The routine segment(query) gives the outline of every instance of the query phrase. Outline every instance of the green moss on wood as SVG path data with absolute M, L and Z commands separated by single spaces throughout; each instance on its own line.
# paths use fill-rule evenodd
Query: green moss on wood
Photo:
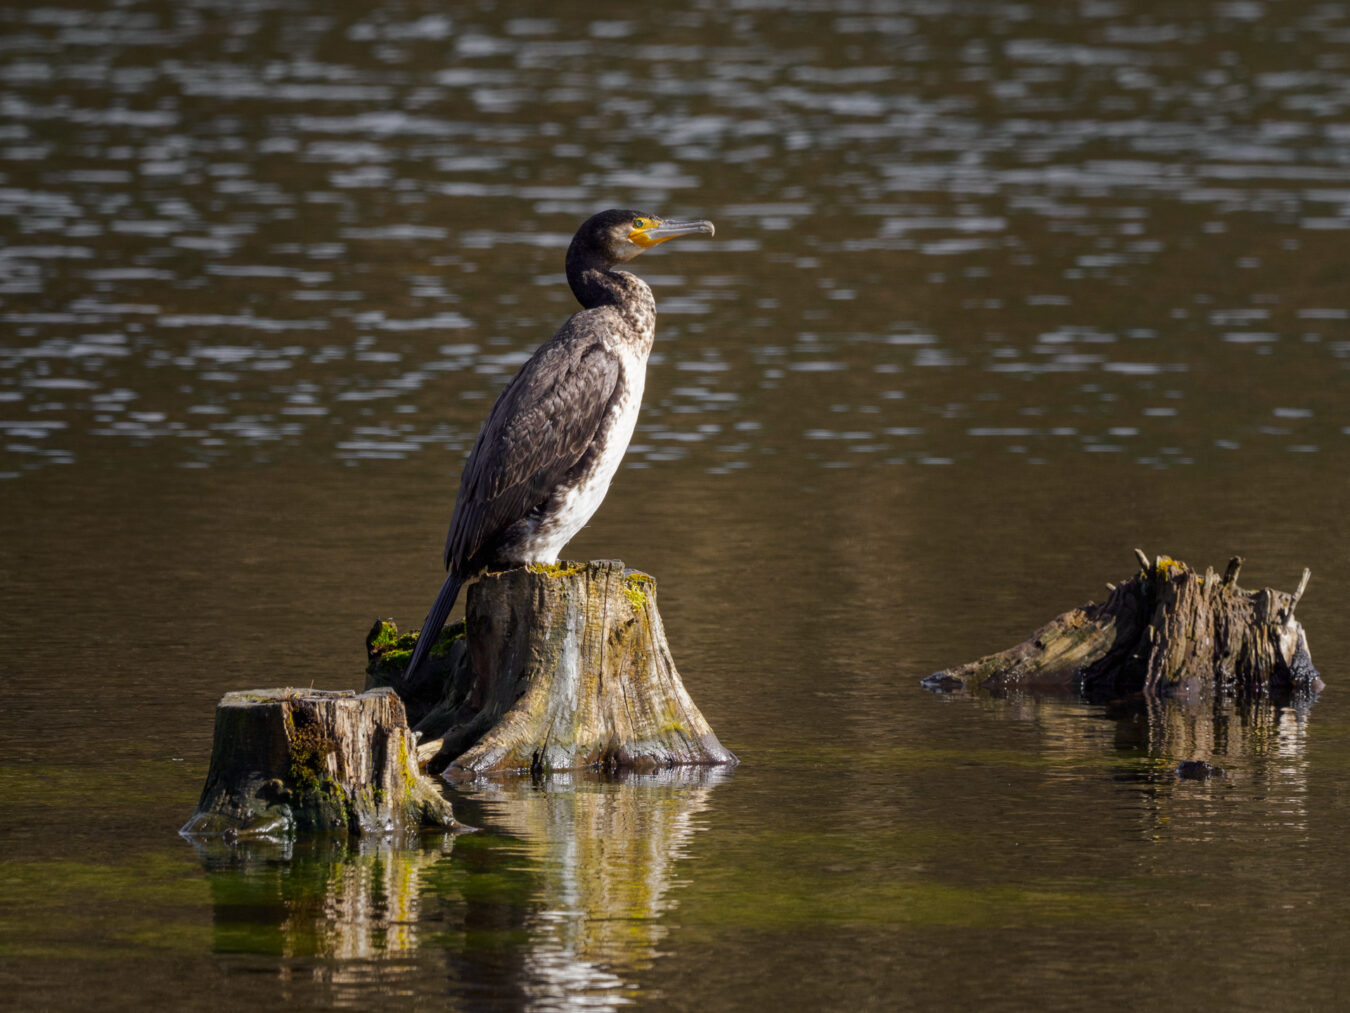
M 295 727 L 291 738 L 289 780 L 302 805 L 307 802 L 309 796 L 342 791 L 332 779 L 327 767 L 327 758 L 337 750 L 333 741 L 324 735 L 322 729 L 315 725 Z
M 1158 556 L 1154 568 L 1154 575 L 1161 580 L 1170 580 L 1177 576 L 1184 575 L 1191 572 L 1187 565 L 1168 556 Z
M 367 672 L 367 688 L 378 686 L 397 686 L 410 661 L 419 636 L 419 632 L 400 633 L 396 624 L 391 620 L 377 620 L 366 639 L 368 659 Z M 465 622 L 461 619 L 445 627 L 439 634 L 429 653 L 432 659 L 444 659 L 456 643 L 465 636 Z
M 531 572 L 557 578 L 569 576 L 584 572 L 588 565 L 583 562 L 560 561 L 550 564 L 543 564 L 535 563 L 527 564 L 527 569 Z
M 636 611 L 642 609 L 648 604 L 648 598 L 642 581 L 633 576 L 625 577 L 621 591 Z M 650 577 L 645 583 L 650 583 Z
M 455 642 L 465 637 L 466 633 L 466 622 L 462 619 L 444 628 L 438 636 L 430 651 L 430 656 L 437 658 L 445 656 L 450 650 Z M 418 635 L 412 635 L 411 639 L 414 644 Z
M 367 638 L 367 651 L 379 650 L 383 651 L 396 647 L 401 639 L 406 639 L 408 635 L 400 636 L 397 626 L 393 620 L 377 620 L 375 624 Z

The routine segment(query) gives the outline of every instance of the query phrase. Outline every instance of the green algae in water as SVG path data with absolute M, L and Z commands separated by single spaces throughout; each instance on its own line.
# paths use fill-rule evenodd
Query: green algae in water
M 844 835 L 804 835 L 786 851 L 777 834 L 751 835 L 722 856 L 728 860 L 717 871 L 707 870 L 698 888 L 681 895 L 681 922 L 717 934 L 731 926 L 766 931 L 799 931 L 834 923 L 886 926 L 981 928 L 1016 926 L 1035 928 L 1066 922 L 1109 924 L 1133 913 L 1120 884 L 1072 877 L 970 885 L 944 882 L 940 873 L 944 848 L 931 842 L 905 842 L 902 834 L 858 832 Z M 797 862 L 782 859 L 785 854 L 798 856 Z
M 188 799 L 188 809 L 199 795 L 207 757 L 199 764 L 168 760 L 125 759 L 117 761 L 116 768 L 93 774 L 88 766 L 65 763 L 9 765 L 0 764 L 0 793 L 9 821 L 33 819 L 27 812 L 42 813 L 45 820 L 51 820 L 53 813 L 74 813 L 93 810 L 98 812 L 105 806 L 110 792 L 115 792 L 120 803 L 137 807 L 164 803 L 166 798 L 181 796 Z
M 71 859 L 25 859 L 0 862 L 0 956 L 11 957 L 111 960 L 150 950 L 183 954 L 201 953 L 210 947 L 210 932 L 202 913 L 209 907 L 209 893 L 198 863 L 180 851 L 176 853 L 149 852 L 126 857 L 123 862 L 84 862 Z
M 112 900 L 140 904 L 164 904 L 202 898 L 199 871 L 188 861 L 160 853 L 147 853 L 134 856 L 119 864 L 82 862 L 71 859 L 28 859 L 0 862 L 0 910 L 11 908 L 21 909 L 80 904 L 90 900 Z
M 758 749 L 754 755 L 755 762 L 771 765 L 777 769 L 789 770 L 803 765 L 833 767 L 842 770 L 916 770 L 928 767 L 950 768 L 956 766 L 1003 767 L 1030 769 L 1109 769 L 1114 761 L 1111 757 L 1089 758 L 1046 751 L 1031 751 L 982 747 L 936 749 L 899 745 L 887 742 L 872 743 L 867 750 L 860 751 L 854 746 L 819 741 L 806 745 L 792 744 Z
M 419 907 L 425 871 L 446 860 L 455 838 L 441 832 L 357 845 L 344 835 L 314 835 L 294 845 L 255 841 L 232 846 L 220 841 L 131 856 L 124 864 L 32 859 L 0 863 L 0 957 L 61 960 L 92 959 L 105 962 L 157 954 L 179 957 L 217 953 L 243 953 L 292 958 L 333 956 L 347 941 L 360 941 L 375 958 L 384 950 L 407 949 L 407 917 Z

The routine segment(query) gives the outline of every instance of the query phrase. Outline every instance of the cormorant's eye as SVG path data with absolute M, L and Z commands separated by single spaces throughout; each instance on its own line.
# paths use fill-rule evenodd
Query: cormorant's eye
M 634 219 L 634 228 L 639 229 L 645 228 L 647 224 L 646 220 L 641 218 Z

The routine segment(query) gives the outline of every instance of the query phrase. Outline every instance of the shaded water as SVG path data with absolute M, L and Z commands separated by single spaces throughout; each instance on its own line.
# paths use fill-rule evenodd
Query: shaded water
M 504 5 L 328 7 L 261 2 L 19 5 L 0 10 L 0 579 L 6 697 L 0 712 L 0 980 L 27 1005 L 338 1005 L 786 1007 L 1326 1007 L 1342 992 L 1350 712 L 1338 699 L 1345 653 L 1350 278 L 1350 12 L 1341 4 L 934 3 L 549 5 L 546 18 Z M 661 320 L 638 435 L 607 503 L 568 554 L 623 558 L 660 578 L 662 614 L 689 691 L 743 766 L 730 775 L 480 784 L 453 796 L 475 836 L 356 846 L 326 841 L 199 851 L 174 837 L 205 777 L 214 702 L 226 689 L 273 684 L 360 686 L 361 638 L 375 614 L 416 622 L 439 583 L 439 550 L 462 457 L 495 390 L 571 309 L 560 254 L 579 220 L 614 204 L 714 219 L 718 238 L 674 243 L 633 265 L 655 287 Z M 1315 577 L 1300 612 L 1329 691 L 1308 709 L 1119 713 L 1066 700 L 931 697 L 916 685 L 929 671 L 1001 648 L 1129 572 L 1134 545 L 1209 566 L 1245 554 L 1244 583 L 1290 588 L 1306 563 Z M 1195 784 L 1172 774 L 1190 757 L 1223 766 L 1226 777 Z

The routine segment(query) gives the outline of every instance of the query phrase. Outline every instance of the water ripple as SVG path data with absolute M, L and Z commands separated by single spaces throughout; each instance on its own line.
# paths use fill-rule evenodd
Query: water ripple
M 662 320 L 648 387 L 644 466 L 689 462 L 720 472 L 801 446 L 824 466 L 966 463 L 988 455 L 1116 454 L 1154 467 L 1262 450 L 1266 437 L 1297 454 L 1344 454 L 1336 390 L 1350 365 L 1349 306 L 1337 271 L 1350 221 L 1350 76 L 1342 55 L 1350 24 L 1341 6 L 1229 3 L 1146 16 L 1109 3 L 1052 12 L 1016 3 L 889 5 L 859 11 L 778 3 L 625 11 L 623 18 L 515 17 L 486 8 L 402 15 L 373 5 L 322 18 L 267 0 L 228 13 L 206 6 L 116 11 L 79 3 L 14 10 L 0 51 L 0 382 L 6 475 L 95 454 L 100 439 L 147 446 L 197 465 L 273 443 L 368 462 L 432 447 L 459 454 L 503 380 L 572 309 L 560 260 L 576 221 L 611 204 L 715 218 L 719 237 L 648 255 L 635 266 L 656 288 Z M 702 420 L 754 436 L 721 445 Z

